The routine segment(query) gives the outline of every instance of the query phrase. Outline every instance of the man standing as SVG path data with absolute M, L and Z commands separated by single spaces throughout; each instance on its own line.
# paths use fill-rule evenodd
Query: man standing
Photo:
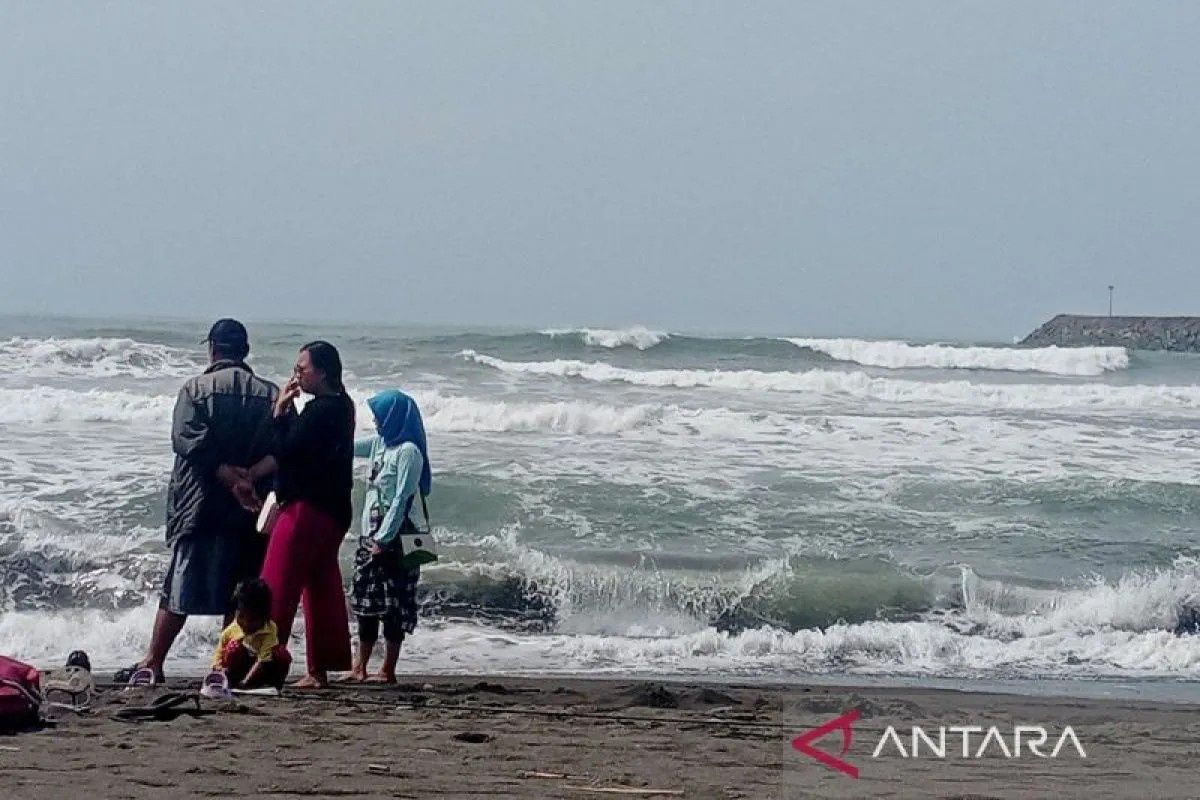
M 222 319 L 214 323 L 206 339 L 211 363 L 204 373 L 187 381 L 179 392 L 173 416 L 172 445 L 176 456 L 167 496 L 166 541 L 172 552 L 147 654 L 136 666 L 117 672 L 116 681 L 137 684 L 163 683 L 163 662 L 189 615 L 229 616 L 234 589 L 239 581 L 259 575 L 265 550 L 265 538 L 256 533 L 254 511 L 257 501 L 247 470 L 270 453 L 273 438 L 272 411 L 279 388 L 255 375 L 245 361 L 250 349 L 246 328 L 234 319 Z

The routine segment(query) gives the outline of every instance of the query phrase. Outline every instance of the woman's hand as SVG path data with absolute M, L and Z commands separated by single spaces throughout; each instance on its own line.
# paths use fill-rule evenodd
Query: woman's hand
M 274 411 L 274 417 L 278 418 L 294 411 L 294 401 L 301 391 L 299 381 L 297 377 L 293 376 L 287 383 L 279 395 L 275 404 Z
M 373 558 L 381 556 L 384 554 L 384 550 L 377 541 L 373 541 L 370 547 L 370 551 Z

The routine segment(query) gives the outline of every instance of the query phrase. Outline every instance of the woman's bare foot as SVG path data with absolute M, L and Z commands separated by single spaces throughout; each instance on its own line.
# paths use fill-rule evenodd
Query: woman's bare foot
M 382 672 L 375 673 L 365 679 L 367 683 L 378 684 L 395 684 L 397 681 L 396 677 L 394 673 L 387 673 L 380 671 Z
M 366 665 L 355 665 L 348 675 L 341 679 L 342 681 L 352 683 L 361 683 L 367 680 Z
M 292 685 L 296 689 L 319 689 L 328 688 L 328 677 L 324 675 L 317 675 L 309 674 Z

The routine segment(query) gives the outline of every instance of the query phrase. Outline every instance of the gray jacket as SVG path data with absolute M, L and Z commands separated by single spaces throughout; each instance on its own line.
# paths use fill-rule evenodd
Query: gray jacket
M 180 391 L 175 406 L 172 429 L 172 444 L 176 456 L 168 490 L 166 524 L 167 544 L 189 535 L 230 535 L 253 534 L 254 519 L 216 479 L 216 470 L 222 464 L 249 467 L 271 452 L 273 435 L 272 408 L 279 391 L 274 384 L 257 377 L 246 364 L 233 361 L 217 361 L 202 374 L 187 381 Z

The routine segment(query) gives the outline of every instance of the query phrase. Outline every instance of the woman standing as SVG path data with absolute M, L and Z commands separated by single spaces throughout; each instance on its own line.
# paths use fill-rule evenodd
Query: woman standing
M 386 390 L 367 400 L 376 424 L 377 435 L 355 443 L 355 455 L 370 458 L 371 467 L 352 584 L 351 605 L 358 618 L 359 647 L 350 680 L 395 683 L 397 662 L 403 640 L 416 628 L 418 613 L 416 590 L 421 568 L 404 566 L 399 540 L 400 535 L 416 533 L 423 517 L 425 528 L 429 528 L 424 499 L 431 493 L 432 483 L 425 432 L 420 410 L 413 399 L 399 390 Z M 368 679 L 367 668 L 382 623 L 386 654 L 380 672 Z
M 351 502 L 354 419 L 354 406 L 343 385 L 341 361 L 337 349 L 325 341 L 314 341 L 300 349 L 293 376 L 279 396 L 274 408 L 276 476 L 276 493 L 281 511 L 271 531 L 262 577 L 272 590 L 272 614 L 282 643 L 289 640 L 298 604 L 303 600 L 307 646 L 307 676 L 294 685 L 298 688 L 320 688 L 328 685 L 328 672 L 350 669 L 350 638 L 344 591 L 338 561 L 338 549 L 351 523 Z M 293 401 L 301 391 L 314 396 L 298 415 Z

